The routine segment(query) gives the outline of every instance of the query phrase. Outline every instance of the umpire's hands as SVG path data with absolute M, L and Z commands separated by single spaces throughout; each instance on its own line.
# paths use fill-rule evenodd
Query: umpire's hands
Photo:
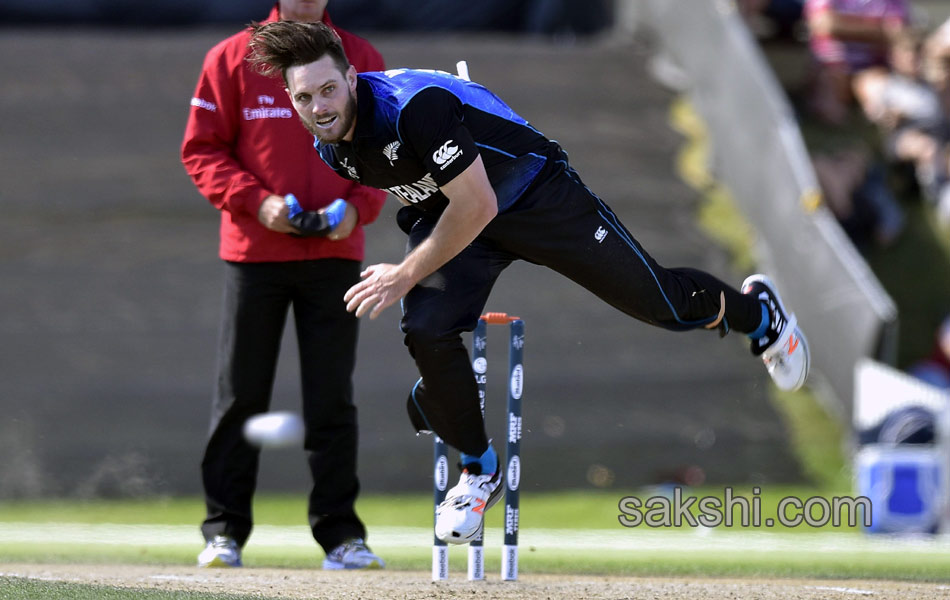
M 327 236 L 328 240 L 336 241 L 346 239 L 353 231 L 358 223 L 358 211 L 356 207 L 350 203 L 346 202 L 345 214 L 342 220 Z M 327 209 L 321 209 L 322 212 Z
M 258 220 L 268 229 L 281 233 L 299 233 L 297 229 L 292 226 L 289 220 L 289 209 L 286 204 L 284 197 L 276 195 L 271 195 L 265 198 L 258 211 Z

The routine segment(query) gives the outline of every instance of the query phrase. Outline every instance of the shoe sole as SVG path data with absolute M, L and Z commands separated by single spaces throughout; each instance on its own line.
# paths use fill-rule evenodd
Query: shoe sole
M 241 563 L 233 564 L 216 557 L 207 563 L 199 563 L 198 566 L 200 568 L 239 568 L 243 565 Z
M 324 561 L 322 565 L 323 570 L 381 570 L 385 566 L 377 562 L 374 562 L 369 565 L 360 567 L 358 566 L 347 566 L 341 563 L 329 562 Z
M 778 386 L 784 391 L 796 391 L 802 387 L 807 379 L 810 369 L 810 351 L 807 339 L 802 333 L 800 329 L 796 326 L 793 333 L 796 335 L 800 347 L 799 351 L 803 353 L 803 357 L 804 367 L 798 380 L 789 387 Z
M 805 367 L 802 376 L 794 389 L 796 390 L 802 387 L 807 379 L 810 369 L 810 351 L 807 339 L 797 327 L 796 332 L 799 337 L 800 341 L 804 348 L 804 353 Z

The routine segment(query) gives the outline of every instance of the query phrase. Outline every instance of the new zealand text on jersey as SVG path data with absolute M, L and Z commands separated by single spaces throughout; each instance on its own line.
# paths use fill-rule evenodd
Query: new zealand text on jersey
M 394 186 L 386 189 L 406 203 L 412 204 L 424 201 L 440 189 L 430 174 L 426 174 L 423 178 L 416 182 L 411 184 Z

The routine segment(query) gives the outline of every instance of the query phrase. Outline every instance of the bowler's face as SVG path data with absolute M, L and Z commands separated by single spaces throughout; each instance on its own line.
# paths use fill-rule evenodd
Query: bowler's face
M 291 67 L 286 72 L 288 93 L 297 112 L 304 125 L 321 143 L 330 144 L 352 140 L 356 114 L 356 70 L 351 66 L 346 73 L 341 73 L 332 58 L 327 55 L 316 61 L 306 65 Z

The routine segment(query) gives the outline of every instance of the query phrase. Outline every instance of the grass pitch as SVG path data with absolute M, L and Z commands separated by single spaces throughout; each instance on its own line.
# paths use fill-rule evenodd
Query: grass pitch
M 661 575 L 853 578 L 875 578 L 927 581 L 950 581 L 950 541 L 942 538 L 898 538 L 866 534 L 851 526 L 740 527 L 741 509 L 733 527 L 622 527 L 618 505 L 622 498 L 633 495 L 645 499 L 670 493 L 659 488 L 624 492 L 575 492 L 523 495 L 520 547 L 522 573 L 560 573 L 655 576 Z M 203 543 L 198 528 L 204 509 L 198 497 L 141 501 L 31 502 L 0 503 L 0 563 L 113 563 L 191 566 Z M 431 500 L 428 495 L 364 496 L 358 508 L 368 527 L 370 545 L 385 558 L 391 570 L 428 571 L 431 558 Z M 317 569 L 323 556 L 310 537 L 306 523 L 304 494 L 289 496 L 261 496 L 255 504 L 256 527 L 243 555 L 248 567 Z M 829 498 L 842 493 L 795 487 L 778 487 L 759 490 L 735 488 L 734 495 L 759 499 L 762 516 L 775 515 L 781 498 Z M 502 510 L 489 511 L 486 535 L 486 571 L 500 569 Z M 449 558 L 454 571 L 464 571 L 466 550 L 453 547 Z M 723 498 L 724 488 L 685 489 L 685 494 Z

